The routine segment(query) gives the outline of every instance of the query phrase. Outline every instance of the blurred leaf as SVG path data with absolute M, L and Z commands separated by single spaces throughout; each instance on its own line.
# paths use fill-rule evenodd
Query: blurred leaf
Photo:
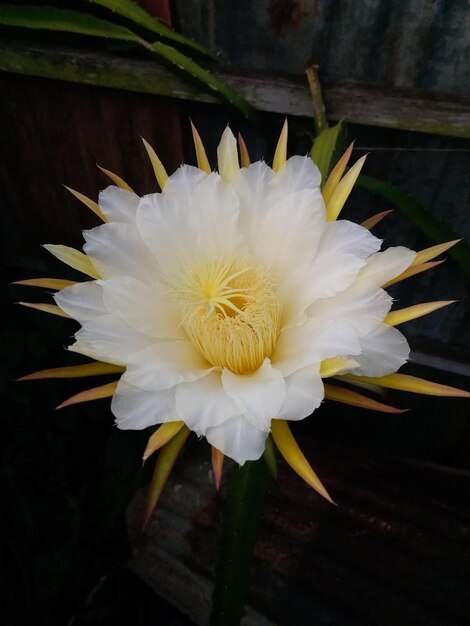
M 116 13 L 153 32 L 160 36 L 171 40 L 186 46 L 206 56 L 215 61 L 218 61 L 217 56 L 211 51 L 200 44 L 176 32 L 170 27 L 163 22 L 151 15 L 140 6 L 131 0 L 89 0 L 90 3 L 94 3 L 109 9 Z
M 5 5 L 0 8 L 0 24 L 18 27 L 59 31 L 99 37 L 117 40 L 134 42 L 153 52 L 206 86 L 224 98 L 243 113 L 248 118 L 253 118 L 255 113 L 251 105 L 234 91 L 190 58 L 172 47 L 161 42 L 149 43 L 128 29 L 93 16 L 66 9 L 61 9 L 48 6 L 23 6 Z
M 443 224 L 416 200 L 405 193 L 392 184 L 369 176 L 361 175 L 357 181 L 357 186 L 368 190 L 373 193 L 377 193 L 393 203 L 417 228 L 437 243 L 441 243 L 461 238 L 459 234 L 453 231 Z M 467 241 L 463 240 L 447 252 L 459 265 L 468 277 L 470 274 L 470 246 Z
M 319 169 L 322 177 L 322 187 L 325 182 L 335 160 L 336 155 L 342 148 L 344 139 L 344 135 L 342 122 L 339 123 L 322 131 L 314 141 L 310 153 L 312 159 Z
M 108 38 L 139 42 L 139 37 L 127 29 L 96 17 L 71 10 L 47 6 L 32 6 L 28 5 L 18 6 L 6 4 L 0 7 L 0 23 L 8 26 L 59 31 Z
M 191 59 L 174 48 L 160 42 L 151 44 L 151 49 L 181 70 L 186 72 L 205 85 L 222 96 L 241 111 L 247 118 L 253 119 L 255 114 L 253 107 L 243 98 L 237 94 L 237 93 Z

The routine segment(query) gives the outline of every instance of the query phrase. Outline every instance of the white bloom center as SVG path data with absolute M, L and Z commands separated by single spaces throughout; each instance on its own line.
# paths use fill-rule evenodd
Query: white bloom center
M 256 371 L 266 358 L 272 356 L 280 330 L 282 312 L 278 285 L 265 267 L 253 265 L 248 262 L 238 262 L 231 259 L 224 259 L 192 267 L 185 274 L 181 284 L 174 292 L 182 304 L 182 325 L 194 346 L 205 359 L 213 365 L 225 368 L 237 374 L 246 374 Z

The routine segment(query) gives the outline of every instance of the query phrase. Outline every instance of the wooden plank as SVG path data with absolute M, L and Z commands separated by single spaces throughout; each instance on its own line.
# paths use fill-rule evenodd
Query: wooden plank
M 124 58 L 106 53 L 53 47 L 38 43 L 22 43 L 0 40 L 0 70 L 16 73 L 153 94 L 180 99 L 204 102 L 219 102 L 216 97 L 199 86 L 155 63 L 145 60 Z M 339 84 L 326 86 L 324 92 L 329 117 L 334 120 L 345 119 L 353 123 L 390 128 L 403 129 L 449 136 L 470 138 L 470 99 L 428 92 L 420 92 L 344 82 Z M 312 108 L 306 82 L 301 76 L 257 75 L 243 71 L 234 72 L 222 68 L 211 68 L 215 75 L 236 90 L 261 111 L 308 117 L 312 117 Z

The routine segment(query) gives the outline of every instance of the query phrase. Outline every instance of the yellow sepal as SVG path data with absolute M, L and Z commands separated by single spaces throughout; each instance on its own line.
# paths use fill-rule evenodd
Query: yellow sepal
M 108 221 L 101 211 L 98 204 L 83 194 L 65 185 L 63 186 L 73 195 L 90 209 L 104 222 Z
M 191 121 L 191 127 L 194 145 L 195 147 L 197 162 L 199 169 L 207 173 L 211 173 L 211 167 L 209 163 L 203 143 L 197 130 Z
M 163 189 L 168 179 L 168 175 L 163 165 L 152 146 L 143 138 L 142 139 L 143 143 L 148 155 L 152 165 L 156 179 L 161 189 Z
M 150 437 L 143 455 L 143 460 L 146 461 L 154 452 L 162 447 L 176 435 L 185 424 L 181 421 L 174 421 L 172 422 L 163 423 Z
M 133 189 L 129 186 L 127 182 L 125 181 L 119 176 L 111 171 L 98 165 L 96 166 L 107 176 L 119 187 L 130 192 L 134 193 Z
M 347 149 L 333 169 L 327 179 L 323 187 L 322 194 L 325 204 L 326 205 L 329 201 L 333 193 L 341 179 L 351 156 L 354 145 L 354 141 Z
M 18 379 L 18 381 L 63 378 L 76 378 L 99 375 L 104 375 L 118 373 L 122 373 L 126 370 L 124 367 L 112 364 L 100 362 L 92 362 L 81 365 L 60 367 L 38 371 L 24 376 Z
M 224 455 L 221 451 L 216 448 L 212 446 L 212 450 L 211 457 L 215 485 L 217 490 L 219 491 L 222 474 L 223 465 L 224 459 Z
M 251 163 L 250 158 L 246 144 L 241 134 L 239 132 L 238 137 L 238 141 L 241 167 L 247 168 L 250 164 Z
M 470 397 L 470 392 L 456 388 L 408 375 L 397 373 L 382 377 L 371 377 L 357 376 L 350 374 L 344 375 L 344 379 L 356 380 L 362 382 L 376 384 L 386 388 L 427 395 L 449 397 Z
M 321 378 L 326 378 L 334 376 L 346 371 L 348 371 L 355 367 L 359 365 L 355 360 L 350 357 L 339 356 L 325 359 L 321 362 L 320 369 L 320 374 Z
M 330 200 L 326 203 L 327 217 L 327 221 L 333 221 L 337 219 L 360 173 L 366 159 L 367 155 L 365 155 L 356 162 L 344 176 L 338 184 L 332 194 Z
M 98 279 L 101 277 L 99 273 L 88 256 L 83 253 L 68 246 L 51 244 L 44 244 L 43 247 L 65 264 L 93 278 Z
M 282 128 L 275 152 L 273 162 L 272 170 L 277 173 L 286 162 L 287 158 L 287 152 L 288 130 L 288 122 L 286 118 Z
M 46 303 L 37 303 L 21 302 L 23 301 L 16 303 L 23 306 L 44 312 L 58 316 L 66 318 L 71 318 L 71 316 L 69 315 L 59 307 L 57 305 Z
M 10 284 L 38 287 L 48 289 L 56 290 L 60 290 L 78 283 L 74 281 L 60 279 L 48 278 L 36 278 L 34 279 L 29 279 L 18 281 L 16 281 Z
M 331 498 L 300 449 L 290 430 L 289 426 L 285 420 L 273 420 L 271 424 L 271 435 L 279 451 L 285 460 L 297 474 L 311 486 L 316 491 L 330 502 L 333 503 Z
M 419 265 L 426 262 L 431 260 L 437 256 L 445 252 L 449 249 L 454 246 L 462 240 L 460 239 L 459 239 L 433 246 L 429 248 L 422 250 L 417 253 L 412 265 Z
M 109 397 L 113 396 L 116 390 L 119 381 L 117 381 L 97 387 L 83 391 L 69 398 L 57 406 L 56 409 L 60 409 L 72 405 Z
M 373 410 L 388 413 L 392 413 L 396 414 L 406 412 L 408 409 L 398 409 L 389 405 L 379 402 L 349 389 L 339 387 L 328 384 L 325 384 L 324 387 L 326 399 L 369 410 Z
M 369 230 L 370 230 L 386 217 L 391 213 L 394 211 L 392 210 L 385 210 L 387 211 L 380 212 L 368 218 L 361 223 L 361 226 Z
M 381 288 L 386 288 L 396 283 L 438 266 L 444 262 L 444 259 L 439 261 L 429 262 L 416 265 L 411 264 L 406 270 L 399 275 L 383 284 Z
M 394 326 L 426 315 L 443 307 L 456 302 L 455 299 L 451 301 L 440 301 L 418 304 L 399 310 L 392 311 L 385 317 L 384 322 L 392 326 Z

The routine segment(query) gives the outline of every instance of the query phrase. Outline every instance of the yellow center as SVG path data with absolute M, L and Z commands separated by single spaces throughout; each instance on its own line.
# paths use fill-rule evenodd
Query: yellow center
M 193 344 L 210 364 L 228 369 L 236 374 L 245 374 L 255 371 L 262 363 L 266 357 L 270 357 L 274 349 L 279 332 L 282 313 L 278 285 L 270 276 L 266 268 L 225 259 L 195 267 L 187 271 L 179 288 L 173 291 L 182 303 L 182 325 Z

